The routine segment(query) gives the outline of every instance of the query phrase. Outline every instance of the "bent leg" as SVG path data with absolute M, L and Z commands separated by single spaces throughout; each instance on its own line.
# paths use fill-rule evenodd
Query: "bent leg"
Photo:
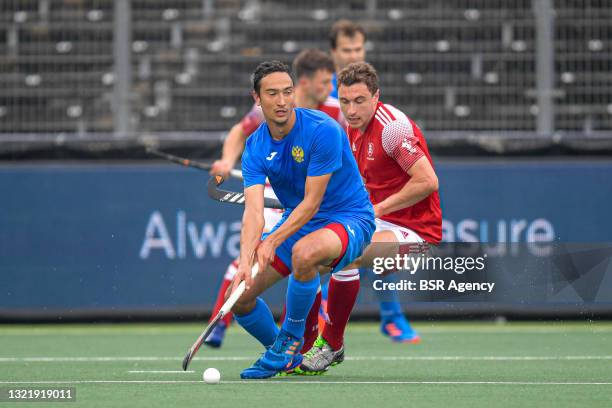
M 306 235 L 296 242 L 292 250 L 292 260 L 293 272 L 289 279 L 287 294 L 287 314 L 281 328 L 299 339 L 304 336 L 307 317 L 310 313 L 313 321 L 317 311 L 312 309 L 320 283 L 318 265 L 328 265 L 341 255 L 346 247 L 337 232 L 329 228 L 324 227 Z M 309 329 L 309 334 L 317 333 Z
M 260 342 L 266 348 L 271 346 L 274 342 L 278 334 L 278 329 L 274 321 L 273 315 L 264 301 L 258 296 L 278 281 L 284 277 L 272 267 L 268 267 L 265 271 L 260 272 L 255 278 L 253 284 L 239 299 L 232 309 L 234 313 L 236 320 L 243 328 Z M 231 294 L 231 287 L 227 292 Z
M 365 249 L 363 255 L 356 261 L 340 272 L 334 273 L 330 279 L 327 308 L 327 312 L 329 317 L 329 323 L 326 322 L 323 329 L 322 336 L 329 344 L 333 350 L 339 350 L 343 347 L 344 333 L 352 311 L 356 302 L 360 286 L 359 273 L 355 266 L 371 264 L 372 260 L 376 257 L 393 256 L 397 253 L 399 245 L 395 236 L 391 231 L 384 231 L 374 233 L 371 240 L 372 244 Z

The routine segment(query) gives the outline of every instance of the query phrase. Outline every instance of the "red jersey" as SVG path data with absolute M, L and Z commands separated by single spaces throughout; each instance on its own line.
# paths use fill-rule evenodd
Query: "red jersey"
M 349 140 L 361 174 L 373 204 L 377 204 L 398 191 L 412 178 L 406 173 L 418 159 L 425 156 L 434 167 L 426 143 L 421 131 L 413 121 L 395 107 L 379 102 L 373 117 L 362 136 L 359 130 L 348 127 Z M 412 206 L 384 215 L 381 219 L 413 230 L 422 238 L 431 244 L 438 244 L 442 237 L 442 217 L 438 192 L 435 192 Z
M 252 108 L 243 118 L 240 123 L 241 123 L 242 129 L 245 135 L 248 136 L 254 132 L 265 120 L 260 106 L 254 104 Z M 325 102 L 319 105 L 317 109 L 327 114 L 339 123 L 344 129 L 346 126 L 346 122 L 340 108 L 339 101 L 335 98 L 329 96 Z

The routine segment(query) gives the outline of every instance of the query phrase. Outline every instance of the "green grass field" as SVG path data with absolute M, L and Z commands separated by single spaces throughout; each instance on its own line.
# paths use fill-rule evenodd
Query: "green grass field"
M 151 324 L 0 326 L 0 387 L 29 387 L 74 386 L 77 392 L 77 403 L 21 403 L 17 406 L 120 407 L 277 407 L 281 406 L 360 407 L 506 407 L 527 406 L 550 407 L 612 407 L 612 323 L 515 323 L 502 325 L 491 323 L 416 323 L 424 341 L 418 345 L 393 344 L 379 334 L 375 324 L 349 324 L 346 342 L 347 360 L 321 377 L 283 377 L 255 383 L 239 381 L 239 372 L 257 358 L 261 350 L 255 342 L 235 324 L 230 330 L 224 348 L 220 350 L 201 349 L 187 373 L 180 372 L 182 356 L 202 330 L 202 324 Z M 208 385 L 201 381 L 202 371 L 208 367 L 217 367 L 222 373 L 222 384 Z

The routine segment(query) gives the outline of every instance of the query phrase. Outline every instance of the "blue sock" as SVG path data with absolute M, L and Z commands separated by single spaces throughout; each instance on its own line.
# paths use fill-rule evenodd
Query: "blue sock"
M 383 291 L 374 291 L 376 297 L 379 302 L 381 320 L 385 321 L 402 314 L 402 311 L 397 291 L 393 290 L 387 290 Z M 392 273 L 384 276 L 376 275 L 374 279 L 379 279 L 387 283 L 397 282 L 398 278 L 395 273 Z M 375 273 L 371 270 L 367 270 L 365 273 L 361 272 L 362 275 Z
M 305 330 L 306 319 L 313 304 L 320 284 L 320 279 L 318 274 L 312 280 L 303 282 L 295 280 L 292 274 L 288 279 L 287 298 L 287 310 L 285 319 L 281 328 L 298 338 L 303 338 Z
M 328 297 L 328 293 L 329 281 L 328 279 L 327 281 L 321 284 L 322 301 L 327 301 Z
M 258 297 L 256 300 L 256 306 L 251 312 L 241 316 L 235 315 L 236 320 L 245 330 L 259 341 L 264 347 L 269 348 L 275 341 L 279 331 L 275 323 L 274 318 L 270 310 L 264 300 Z
M 380 312 L 381 320 L 386 321 L 391 319 L 394 317 L 402 315 L 401 304 L 397 301 L 393 302 L 380 302 L 379 307 L 380 305 Z

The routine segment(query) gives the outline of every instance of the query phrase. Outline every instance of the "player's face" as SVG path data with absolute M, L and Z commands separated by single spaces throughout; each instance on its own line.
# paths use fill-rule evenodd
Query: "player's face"
M 276 72 L 263 77 L 260 83 L 260 91 L 259 95 L 255 94 L 256 103 L 261 106 L 265 118 L 272 121 L 278 125 L 281 126 L 287 123 L 291 117 L 294 106 L 294 85 L 291 77 L 286 72 Z
M 308 96 L 319 103 L 324 103 L 333 89 L 332 80 L 333 73 L 324 69 L 320 69 L 311 77 L 313 78 L 304 77 L 300 85 L 303 86 Z
M 364 131 L 373 115 L 376 109 L 379 97 L 379 90 L 373 96 L 370 91 L 364 83 L 357 83 L 350 86 L 340 85 L 339 90 L 339 100 L 342 112 L 351 128 L 355 128 Z
M 361 33 L 357 33 L 355 36 L 351 37 L 340 35 L 337 37 L 336 48 L 331 51 L 332 56 L 336 65 L 338 71 L 342 69 L 350 63 L 365 61 L 365 38 Z

